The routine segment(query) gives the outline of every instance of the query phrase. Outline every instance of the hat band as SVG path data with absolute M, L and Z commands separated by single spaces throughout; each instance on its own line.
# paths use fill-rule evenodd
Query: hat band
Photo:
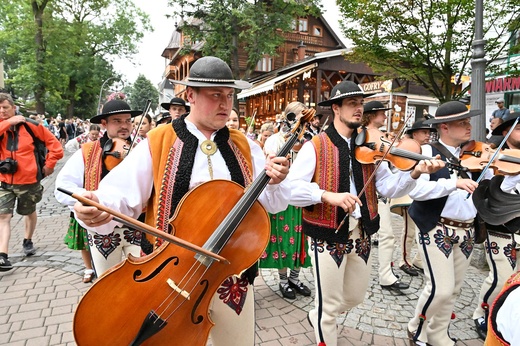
M 122 109 L 120 110 L 112 110 L 107 112 L 106 114 L 114 113 L 119 112 L 131 112 L 131 110 L 129 109 Z
M 449 119 L 458 117 L 462 115 L 469 114 L 469 110 L 467 111 L 455 114 L 440 117 L 436 117 L 434 118 L 438 120 L 445 119 Z
M 354 96 L 361 95 L 361 97 L 364 93 L 361 91 L 356 91 L 354 92 L 349 92 L 334 96 L 329 100 L 335 100 L 333 99 L 341 98 L 345 96 Z
M 188 81 L 202 82 L 215 83 L 234 83 L 235 81 L 236 80 L 230 79 L 216 79 L 200 78 L 188 77 Z

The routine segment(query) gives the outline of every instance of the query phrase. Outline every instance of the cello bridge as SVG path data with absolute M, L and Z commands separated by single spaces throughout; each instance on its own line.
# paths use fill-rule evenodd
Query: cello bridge
M 175 291 L 177 292 L 186 299 L 189 300 L 190 300 L 190 295 L 187 291 L 183 290 L 175 284 L 175 282 L 171 279 L 167 279 L 167 282 L 170 287 Z

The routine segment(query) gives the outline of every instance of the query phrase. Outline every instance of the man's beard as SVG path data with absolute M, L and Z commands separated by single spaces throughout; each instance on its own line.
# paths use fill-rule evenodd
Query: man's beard
M 510 149 L 520 149 L 520 140 L 516 140 L 512 138 L 508 138 L 507 144 Z
M 360 127 L 361 125 L 361 123 L 359 122 L 355 122 L 349 121 L 343 120 L 345 121 L 342 121 L 347 127 L 354 130 Z

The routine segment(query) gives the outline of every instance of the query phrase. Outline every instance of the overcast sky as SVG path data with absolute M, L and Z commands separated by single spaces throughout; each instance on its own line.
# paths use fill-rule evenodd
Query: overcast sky
M 154 28 L 154 32 L 146 34 L 140 45 L 139 53 L 134 56 L 134 65 L 126 60 L 116 60 L 116 67 L 117 71 L 125 75 L 125 81 L 128 83 L 133 83 L 139 74 L 144 74 L 155 86 L 161 81 L 165 68 L 165 59 L 160 55 L 168 44 L 176 22 L 173 18 L 167 19 L 164 15 L 172 10 L 167 5 L 167 0 L 153 0 L 153 7 L 150 0 L 134 0 L 135 4 L 150 16 L 151 22 Z M 335 0 L 321 0 L 325 11 L 324 17 L 335 32 L 346 43 L 340 31 L 338 20 L 339 15 Z

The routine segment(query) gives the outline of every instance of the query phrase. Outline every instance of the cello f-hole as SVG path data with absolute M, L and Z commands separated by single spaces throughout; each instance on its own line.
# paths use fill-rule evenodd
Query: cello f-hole
M 204 320 L 203 316 L 199 314 L 195 319 L 196 312 L 202 300 L 207 293 L 208 289 L 208 280 L 204 280 L 200 282 L 200 285 L 204 287 L 201 293 L 195 302 L 191 314 L 191 320 L 193 324 L 199 324 Z
M 142 274 L 141 270 L 136 270 L 133 275 L 134 281 L 139 282 L 145 282 L 152 279 L 162 271 L 170 262 L 174 261 L 173 264 L 175 267 L 179 262 L 179 258 L 177 257 L 171 257 L 167 259 L 156 268 L 152 273 L 145 277 L 141 279 L 137 278 L 142 275 Z

